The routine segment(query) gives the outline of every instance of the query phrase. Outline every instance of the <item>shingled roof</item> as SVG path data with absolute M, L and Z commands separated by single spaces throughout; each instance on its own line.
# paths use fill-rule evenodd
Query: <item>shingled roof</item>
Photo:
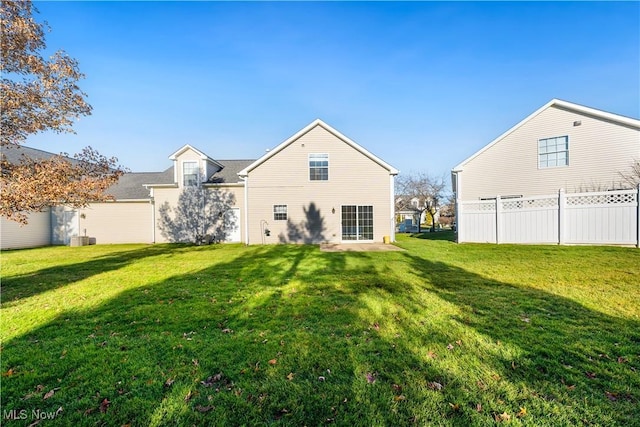
M 162 184 L 173 183 L 173 166 L 163 172 L 126 173 L 120 177 L 117 183 L 107 189 L 106 193 L 111 195 L 117 200 L 149 199 L 150 195 L 149 190 L 143 185 L 148 184 Z
M 49 159 L 59 154 L 57 154 L 41 150 L 23 146 L 10 146 L 8 147 L 2 147 L 1 154 L 6 157 L 6 158 L 9 163 L 19 163 L 23 155 L 29 158 L 36 160 L 44 160 Z M 74 159 L 66 156 L 65 157 L 72 162 L 78 162 Z
M 174 184 L 174 168 L 171 167 L 162 172 L 127 173 L 120 178 L 118 183 L 108 189 L 107 194 L 113 195 L 116 200 L 125 200 L 146 199 L 150 198 L 149 190 L 144 186 L 165 185 L 169 185 Z M 255 161 L 256 160 L 218 160 L 217 162 L 223 166 L 223 169 L 213 175 L 208 179 L 207 183 L 214 184 L 232 184 L 240 182 L 237 173 Z
M 161 172 L 138 172 L 126 173 L 120 177 L 117 183 L 107 189 L 106 193 L 113 196 L 117 200 L 133 200 L 150 199 L 150 194 L 149 189 L 144 185 L 166 185 L 174 184 L 174 168 L 171 167 Z M 208 179 L 207 183 L 214 184 L 232 184 L 240 182 L 238 172 L 252 164 L 256 160 L 250 159 L 244 160 L 217 160 L 216 162 L 223 166 L 221 170 L 214 174 Z M 18 163 L 22 155 L 35 159 L 47 159 L 56 155 L 56 154 L 33 148 L 23 146 L 19 147 L 2 148 L 2 153 L 10 163 Z M 69 161 L 76 161 L 70 157 Z
M 238 176 L 238 172 L 242 170 L 252 164 L 256 160 L 217 160 L 217 162 L 223 166 L 223 169 L 214 174 L 208 179 L 207 183 L 224 183 L 229 184 L 241 182 Z

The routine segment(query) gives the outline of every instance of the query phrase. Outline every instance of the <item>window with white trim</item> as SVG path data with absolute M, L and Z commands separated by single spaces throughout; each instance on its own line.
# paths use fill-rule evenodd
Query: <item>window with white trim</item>
M 283 220 L 287 220 L 287 205 L 273 205 L 273 219 L 277 221 Z
M 309 154 L 309 179 L 312 181 L 328 181 L 329 154 Z
M 341 205 L 342 227 L 342 240 L 373 240 L 373 206 Z
M 199 172 L 198 163 L 194 161 L 183 162 L 183 186 L 187 187 L 188 186 L 199 186 Z
M 544 168 L 568 166 L 569 158 L 568 136 L 560 136 L 562 137 L 557 137 L 541 139 L 538 142 L 538 164 L 540 169 Z

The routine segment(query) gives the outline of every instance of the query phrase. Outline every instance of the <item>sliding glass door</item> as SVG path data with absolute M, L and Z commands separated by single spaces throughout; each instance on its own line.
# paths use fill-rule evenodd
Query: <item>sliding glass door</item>
M 369 241 L 373 240 L 373 206 L 342 205 L 342 241 L 358 241 L 362 240 Z

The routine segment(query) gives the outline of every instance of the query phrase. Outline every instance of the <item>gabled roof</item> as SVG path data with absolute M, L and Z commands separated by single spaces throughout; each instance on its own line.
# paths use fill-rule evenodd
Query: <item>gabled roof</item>
M 243 176 L 247 176 L 249 172 L 265 162 L 314 128 L 319 126 L 326 130 L 356 150 L 384 168 L 388 170 L 391 175 L 396 175 L 400 172 L 390 165 L 368 151 L 361 146 L 338 131 L 321 120 L 317 119 L 308 125 L 267 153 L 250 165 L 239 172 L 238 175 Z
M 11 145 L 13 146 L 2 147 L 1 154 L 4 155 L 7 161 L 12 164 L 19 163 L 23 155 L 34 160 L 45 160 L 57 156 L 58 154 L 53 153 L 33 148 L 25 146 Z M 62 156 L 72 163 L 78 162 L 77 160 L 66 156 Z
M 238 172 L 256 161 L 250 158 L 246 160 L 222 160 L 216 161 L 222 168 L 206 179 L 208 180 L 202 184 L 236 184 L 240 182 Z M 163 172 L 155 173 L 126 174 L 119 179 L 126 178 L 132 181 L 126 181 L 131 184 L 138 178 L 129 178 L 130 175 L 148 176 L 148 180 L 140 183 L 146 187 L 156 187 L 177 186 L 174 180 L 174 167 L 172 166 Z M 141 181 L 135 181 L 136 183 Z
M 157 184 L 172 183 L 173 179 L 173 167 L 160 172 L 126 173 L 119 178 L 118 182 L 107 189 L 105 193 L 112 195 L 117 200 L 137 200 L 150 198 L 149 190 L 144 186 L 150 184 Z
M 452 169 L 453 172 L 457 172 L 462 171 L 463 167 L 470 161 L 491 147 L 547 109 L 551 107 L 556 107 L 567 110 L 605 120 L 634 128 L 640 129 L 640 120 L 608 112 L 557 99 L 553 99 L 546 104 L 524 119 L 465 160 Z
M 221 167 L 223 166 L 220 163 L 199 150 L 195 148 L 189 144 L 188 143 L 169 156 L 169 160 L 176 160 L 177 157 L 183 153 L 188 150 L 192 150 L 202 159 L 210 162 Z

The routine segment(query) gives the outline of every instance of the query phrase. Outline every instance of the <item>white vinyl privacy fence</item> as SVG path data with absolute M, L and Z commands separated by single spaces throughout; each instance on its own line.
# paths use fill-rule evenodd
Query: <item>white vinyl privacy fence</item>
M 574 193 L 565 193 L 562 189 L 554 195 L 514 198 L 500 198 L 477 201 L 458 201 L 458 242 L 520 243 L 597 244 L 633 245 L 640 247 L 640 185 L 637 189 L 600 192 Z

